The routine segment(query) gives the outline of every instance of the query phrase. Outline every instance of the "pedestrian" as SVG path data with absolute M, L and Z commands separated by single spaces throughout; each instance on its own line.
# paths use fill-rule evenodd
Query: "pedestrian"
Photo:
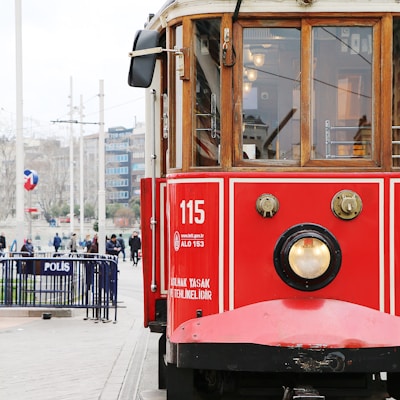
M 34 248 L 32 242 L 32 241 L 29 237 L 24 243 L 21 248 L 20 250 L 22 254 L 23 257 L 33 257 L 34 255 Z M 27 274 L 33 274 L 34 272 L 33 267 L 34 269 L 34 265 L 33 261 L 27 261 L 23 267 L 22 266 L 22 271 Z
M 21 248 L 21 252 L 27 253 L 29 253 L 24 256 L 31 257 L 34 255 L 34 248 L 32 242 L 32 241 L 29 237 L 25 242 Z
M 55 249 L 55 252 L 59 252 L 58 251 L 61 245 L 62 240 L 61 239 L 58 234 L 59 233 L 56 233 L 54 238 L 53 241 L 53 245 Z
M 121 252 L 123 257 L 123 261 L 125 261 L 126 257 L 125 250 L 125 242 L 123 238 L 122 234 L 119 234 L 119 238 L 118 236 L 117 240 L 121 248 Z
M 91 243 L 90 249 L 88 251 L 89 253 L 93 253 L 97 254 L 98 252 L 98 238 L 97 234 L 95 234 Z
M 6 238 L 4 233 L 3 231 L 0 235 L 0 253 L 3 253 L 6 249 Z
M 86 252 L 89 253 L 91 248 L 92 242 L 90 235 L 88 235 L 90 234 L 86 235 L 85 242 Z
M 131 258 L 133 262 L 133 266 L 137 266 L 139 258 L 139 254 L 138 253 L 141 248 L 141 240 L 139 236 L 137 231 L 134 231 L 129 239 L 129 245 L 131 249 Z
M 76 233 L 72 233 L 69 245 L 69 249 L 71 253 L 77 253 L 77 248 L 76 237 Z
M 115 234 L 111 234 L 111 239 L 106 242 L 106 254 L 118 256 L 118 255 L 121 250 L 121 248 L 117 240 L 117 236 Z

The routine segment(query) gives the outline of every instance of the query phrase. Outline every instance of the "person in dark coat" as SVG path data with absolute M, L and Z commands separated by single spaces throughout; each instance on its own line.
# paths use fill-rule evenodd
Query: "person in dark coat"
M 59 252 L 58 251 L 61 245 L 62 240 L 61 239 L 58 234 L 59 233 L 56 233 L 54 238 L 53 241 L 53 245 L 55 249 L 55 252 Z
M 88 233 L 88 236 L 87 234 L 84 242 L 84 246 L 86 247 L 86 252 L 88 253 L 90 252 L 91 244 L 92 246 L 92 241 L 90 236 Z
M 118 256 L 118 255 L 121 250 L 121 248 L 118 242 L 117 241 L 117 237 L 115 234 L 111 234 L 111 239 L 106 242 L 106 254 Z
M 124 262 L 126 258 L 125 249 L 125 242 L 123 238 L 122 234 L 119 234 L 119 238 L 118 236 L 117 240 L 121 249 L 121 252 L 123 256 L 123 260 Z
M 34 254 L 34 248 L 32 242 L 33 241 L 29 238 L 28 238 L 21 248 L 21 252 L 27 253 L 29 253 L 25 255 L 28 257 L 32 257 Z
M 30 238 L 28 238 L 22 246 L 20 250 L 22 254 L 20 254 L 24 257 L 33 257 L 34 255 L 34 247 Z M 33 267 L 34 269 L 34 265 L 33 261 L 27 261 L 24 268 L 23 269 L 24 273 L 29 274 L 33 274 L 34 272 Z
M 6 238 L 4 233 L 2 232 L 0 236 L 0 253 L 4 252 L 6 249 Z
M 139 258 L 139 251 L 141 248 L 141 240 L 139 236 L 138 235 L 137 231 L 134 231 L 132 235 L 129 239 L 129 245 L 131 249 L 131 258 L 133 261 L 133 266 L 137 266 Z
M 72 233 L 69 245 L 70 252 L 73 253 L 77 253 L 77 248 L 76 237 L 76 233 Z
M 87 251 L 90 253 L 98 253 L 98 238 L 97 234 L 95 234 L 91 243 L 90 249 Z

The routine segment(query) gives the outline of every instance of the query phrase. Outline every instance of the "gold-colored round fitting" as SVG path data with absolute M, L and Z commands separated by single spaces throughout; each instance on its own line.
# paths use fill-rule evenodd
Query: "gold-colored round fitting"
M 274 216 L 277 212 L 279 208 L 279 202 L 277 198 L 273 195 L 271 194 L 263 194 L 258 197 L 258 198 L 256 202 L 256 209 L 259 214 L 263 217 L 266 218 L 270 218 Z
M 346 220 L 351 220 L 357 217 L 360 213 L 362 209 L 362 201 L 359 195 L 355 192 L 351 190 L 343 190 L 337 193 L 336 193 L 332 200 L 331 204 L 331 208 L 334 215 L 341 219 Z

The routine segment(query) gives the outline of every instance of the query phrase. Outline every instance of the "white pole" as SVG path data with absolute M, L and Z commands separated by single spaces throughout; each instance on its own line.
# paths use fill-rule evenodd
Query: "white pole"
M 70 77 L 70 125 L 69 123 L 70 129 L 70 142 L 69 157 L 70 179 L 70 233 L 72 234 L 74 230 L 74 152 L 73 148 L 74 144 L 73 131 L 73 88 L 72 77 Z
M 24 237 L 24 153 L 23 130 L 23 90 L 22 51 L 21 5 L 21 0 L 15 0 L 15 29 L 16 51 L 16 206 L 16 238 L 17 244 L 16 251 L 19 251 L 22 245 Z
M 105 252 L 106 229 L 105 225 L 106 221 L 105 192 L 105 143 L 104 120 L 104 81 L 100 79 L 99 84 L 99 145 L 98 149 L 99 155 L 99 181 L 98 204 L 98 245 L 100 254 L 104 254 Z
M 85 219 L 84 212 L 84 166 L 83 143 L 83 97 L 84 96 L 80 95 L 80 238 L 82 242 L 84 239 L 84 217 Z

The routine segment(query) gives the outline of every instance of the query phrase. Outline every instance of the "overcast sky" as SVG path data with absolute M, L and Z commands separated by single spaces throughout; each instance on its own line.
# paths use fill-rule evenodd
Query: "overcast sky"
M 129 64 L 128 53 L 131 49 L 134 37 L 136 31 L 143 28 L 149 13 L 156 13 L 166 1 L 164 0 L 22 0 L 22 46 L 24 135 L 28 136 L 39 133 L 46 136 L 57 135 L 66 128 L 50 121 L 69 119 L 70 76 L 72 77 L 74 106 L 79 107 L 81 94 L 83 97 L 85 122 L 98 122 L 99 114 L 99 81 L 104 79 L 105 124 L 107 129 L 114 126 L 132 127 L 135 119 L 144 122 L 144 89 L 134 89 L 128 86 L 127 79 Z M 6 128 L 11 132 L 15 127 L 16 98 L 15 15 L 15 0 L 0 0 L 0 136 Z M 86 134 L 97 131 L 99 127 L 86 124 L 84 128 Z M 78 112 L 73 119 L 79 119 Z

